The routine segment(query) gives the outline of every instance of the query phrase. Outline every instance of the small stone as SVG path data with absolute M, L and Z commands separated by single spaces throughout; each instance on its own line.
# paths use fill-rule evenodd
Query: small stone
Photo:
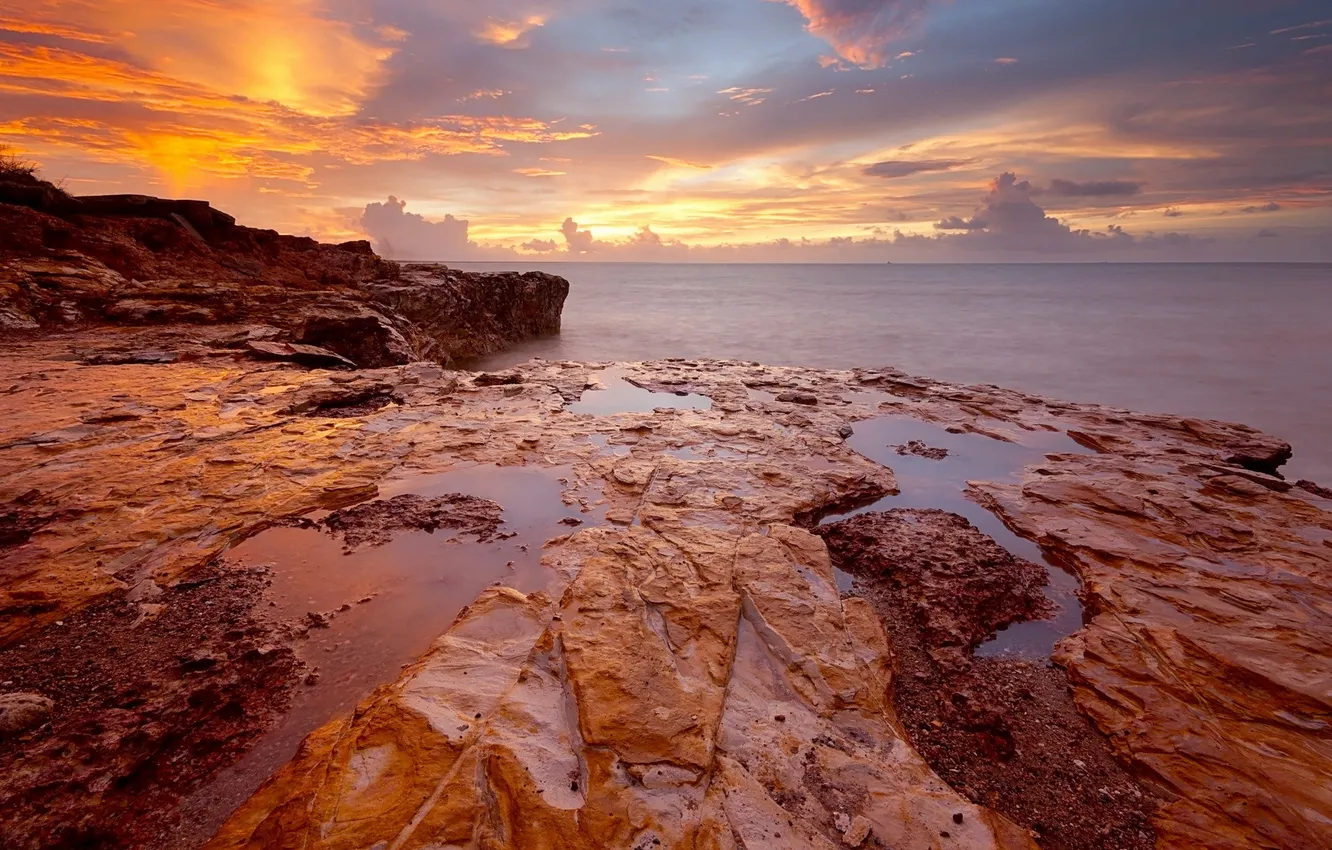
M 310 686 L 316 685 L 320 679 L 320 673 L 318 669 L 314 669 L 308 673 L 304 680 L 305 685 Z
M 964 821 L 964 814 L 960 812 L 953 814 L 953 823 L 961 825 Z
M 305 619 L 306 624 L 311 628 L 318 628 L 325 629 L 330 627 L 331 623 L 330 617 L 326 614 L 321 612 L 307 612 Z
M 856 816 L 851 822 L 848 828 L 843 831 L 843 841 L 849 846 L 855 848 L 862 846 L 869 837 L 872 830 L 872 823 L 863 816 Z
M 40 727 L 48 721 L 54 707 L 53 701 L 42 694 L 19 692 L 15 693 L 0 694 L 0 738 L 16 735 Z

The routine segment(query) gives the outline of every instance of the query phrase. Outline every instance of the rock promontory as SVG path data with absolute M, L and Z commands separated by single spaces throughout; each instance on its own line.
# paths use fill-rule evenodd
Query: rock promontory
M 10 334 L 100 327 L 155 326 L 180 329 L 243 325 L 258 328 L 252 341 L 313 346 L 333 352 L 358 367 L 369 368 L 427 360 L 449 364 L 494 353 L 520 341 L 558 332 L 568 285 L 562 278 L 540 273 L 471 274 L 436 265 L 401 265 L 378 257 L 366 241 L 330 245 L 242 226 L 204 201 L 162 199 L 133 195 L 70 197 L 33 178 L 0 180 L 0 328 Z M 216 337 L 202 330 L 199 341 L 212 344 Z

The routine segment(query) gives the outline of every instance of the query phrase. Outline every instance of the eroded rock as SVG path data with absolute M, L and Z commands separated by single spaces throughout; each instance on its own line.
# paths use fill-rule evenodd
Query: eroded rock
M 396 533 L 406 530 L 418 530 L 432 533 L 440 529 L 448 529 L 486 541 L 495 536 L 502 522 L 503 507 L 492 501 L 460 494 L 431 498 L 410 494 L 402 494 L 386 500 L 378 500 L 333 512 L 314 524 L 341 538 L 348 549 L 386 544 Z
M 991 387 L 958 387 L 886 371 L 821 371 L 705 360 L 614 365 L 634 385 L 707 395 L 713 407 L 570 415 L 563 409 L 607 364 L 529 363 L 515 370 L 516 383 L 491 386 L 420 364 L 346 374 L 283 369 L 235 359 L 237 328 L 96 329 L 71 337 L 6 341 L 0 383 L 15 414 L 0 419 L 0 498 L 9 503 L 35 487 L 58 512 L 24 543 L 0 549 L 0 638 L 6 651 L 53 631 L 131 588 L 161 587 L 163 595 L 126 610 L 123 629 L 139 632 L 171 614 L 169 599 L 236 542 L 283 519 L 372 501 L 380 486 L 485 463 L 559 468 L 566 504 L 587 506 L 585 526 L 561 526 L 542 551 L 545 588 L 487 590 L 417 664 L 307 741 L 295 760 L 237 812 L 216 839 L 218 847 L 300 840 L 312 847 L 489 841 L 495 846 L 712 846 L 837 847 L 845 841 L 837 813 L 872 824 L 864 846 L 947 846 L 1032 847 L 1027 830 L 942 779 L 914 749 L 893 704 L 893 653 L 872 600 L 842 599 L 822 540 L 797 526 L 896 492 L 892 472 L 848 450 L 842 435 L 858 421 L 891 413 L 985 439 L 1021 442 L 1052 428 L 1078 430 L 1099 453 L 1039 456 L 1014 485 L 976 482 L 974 491 L 1012 527 L 1079 571 L 1093 621 L 1062 646 L 1081 710 L 1112 739 L 1118 758 L 1174 795 L 1153 821 L 1161 840 L 1180 847 L 1316 846 L 1332 808 L 1319 778 L 1329 772 L 1324 737 L 1329 649 L 1329 512 L 1307 490 L 1275 491 L 1244 477 L 1245 492 L 1215 485 L 1218 464 L 1276 442 L 1239 426 L 1062 403 Z M 238 749 L 224 746 L 177 782 L 147 781 L 133 811 L 159 819 Z M 109 345 L 123 351 L 179 351 L 183 338 L 214 352 L 188 362 L 87 366 L 73 353 Z M 121 802 L 77 802 L 73 784 L 54 782 L 44 810 L 57 817 L 79 804 L 78 824 L 103 825 L 128 811 Z M 339 389 L 386 391 L 394 404 L 346 408 L 348 416 L 306 417 Z M 47 820 L 18 808 L 4 820 L 20 846 L 45 846 Z M 747 387 L 815 394 L 818 405 L 749 403 Z M 995 695 L 972 689 L 953 711 L 984 726 Z M 939 632 L 973 643 L 977 630 L 941 614 Z M 88 413 L 132 406 L 140 418 L 88 423 Z M 145 724 L 142 706 L 124 709 L 122 732 Z M 187 649 L 173 647 L 160 666 L 179 672 Z M 26 680 L 15 687 L 53 695 L 64 718 L 67 698 Z M 204 678 L 231 665 L 224 650 L 213 667 L 181 674 Z M 0 774 L 17 789 L 30 779 L 5 768 Z M 344 615 L 372 617 L 379 602 Z

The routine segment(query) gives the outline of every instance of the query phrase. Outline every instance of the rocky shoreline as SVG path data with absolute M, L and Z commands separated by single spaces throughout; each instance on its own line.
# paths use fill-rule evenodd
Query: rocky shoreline
M 1061 402 L 991 386 L 959 386 L 886 369 L 816 370 L 708 360 L 592 364 L 534 361 L 500 374 L 452 370 L 464 357 L 557 328 L 567 283 L 548 276 L 483 276 L 388 265 L 361 246 L 306 246 L 211 219 L 225 239 L 200 226 L 202 209 L 144 205 L 136 217 L 96 203 L 97 215 L 0 204 L 0 219 L 27 223 L 0 248 L 0 404 L 0 813 L 11 847 L 207 847 L 1235 848 L 1328 846 L 1332 767 L 1332 505 L 1318 485 L 1296 486 L 1277 475 L 1291 446 L 1243 426 Z M 1066 623 L 1055 654 L 989 651 L 1027 623 Z M 1080 579 L 1076 598 L 1054 597 L 1043 558 Z M 171 226 L 182 241 L 142 259 L 118 239 L 141 246 Z M 916 471 L 911 464 L 952 464 L 962 479 Z M 1038 555 L 1000 546 L 1014 532 Z M 907 422 L 900 440 L 877 435 Z

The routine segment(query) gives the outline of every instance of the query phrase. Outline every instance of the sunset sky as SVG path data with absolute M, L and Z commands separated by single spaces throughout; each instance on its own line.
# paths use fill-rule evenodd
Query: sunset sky
M 207 198 L 245 223 L 332 240 L 370 238 L 389 256 L 445 260 L 915 261 L 1072 260 L 1332 260 L 1332 4 L 1322 0 L 358 0 L 0 0 L 0 138 L 77 194 L 128 192 Z

